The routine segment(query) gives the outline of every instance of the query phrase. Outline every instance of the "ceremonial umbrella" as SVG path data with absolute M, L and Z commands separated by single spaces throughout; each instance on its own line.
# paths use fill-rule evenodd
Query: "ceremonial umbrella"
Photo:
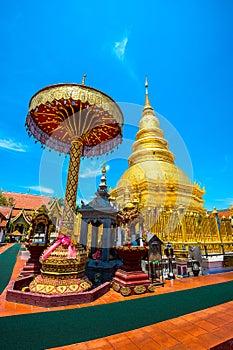
M 56 84 L 42 89 L 31 98 L 29 105 L 29 110 L 26 121 L 26 125 L 29 135 L 34 137 L 42 143 L 42 148 L 45 145 L 61 153 L 70 154 L 70 158 L 66 189 L 62 228 L 67 235 L 71 235 L 74 227 L 74 216 L 78 184 L 78 178 L 80 162 L 80 157 L 91 157 L 101 155 L 110 151 L 121 142 L 122 136 L 123 115 L 119 107 L 114 100 L 104 93 L 96 89 L 85 85 L 85 74 L 81 84 Z
M 45 294 L 55 294 L 62 295 L 82 292 L 90 289 L 92 284 L 84 274 L 87 257 L 82 245 L 72 239 L 74 228 L 74 220 L 80 161 L 80 157 L 89 157 L 101 155 L 111 150 L 121 142 L 122 134 L 123 116 L 119 107 L 110 97 L 96 89 L 85 86 L 85 75 L 81 84 L 59 84 L 46 87 L 35 94 L 30 101 L 26 124 L 29 135 L 34 137 L 42 143 L 42 147 L 46 146 L 61 153 L 70 154 L 70 158 L 65 197 L 61 231 L 56 242 L 45 250 L 40 258 L 41 266 L 41 275 L 36 276 L 29 286 L 30 292 Z

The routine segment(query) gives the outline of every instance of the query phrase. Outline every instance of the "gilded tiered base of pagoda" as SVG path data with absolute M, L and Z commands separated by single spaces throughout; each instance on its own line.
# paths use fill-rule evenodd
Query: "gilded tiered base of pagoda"
M 92 286 L 92 284 L 84 274 L 85 266 L 87 261 L 87 257 L 86 253 L 81 245 L 75 246 L 75 252 L 71 254 L 70 251 L 70 247 L 59 245 L 53 251 L 50 247 L 44 251 L 43 255 L 39 258 L 42 266 L 41 275 L 37 276 L 29 285 L 30 292 L 45 294 L 56 294 L 79 293 L 89 290 Z
M 168 241 L 172 244 L 172 245 L 174 249 L 174 255 L 179 258 L 185 258 L 188 254 L 188 248 L 194 246 L 199 246 L 203 255 L 213 255 L 218 254 L 216 255 L 222 254 L 233 253 L 233 244 L 229 242 L 230 243 L 212 242 L 203 242 L 199 240 L 197 241 L 190 240 L 190 241 L 186 240 L 179 242 L 171 240 Z M 186 249 L 187 250 L 182 250 L 183 245 L 184 247 L 185 245 Z M 159 238 L 162 239 L 162 237 L 158 235 Z
M 116 247 L 117 252 L 123 260 L 123 265 L 117 271 L 112 281 L 112 286 L 113 290 L 121 294 L 126 297 L 127 296 L 137 294 L 141 294 L 149 292 L 154 292 L 154 287 L 149 279 L 147 274 L 143 272 L 140 265 L 142 257 L 147 253 L 148 247 L 133 247 L 124 246 L 122 247 Z
M 154 224 L 151 229 L 151 233 L 156 235 L 165 244 L 169 241 L 173 246 L 176 256 L 181 257 L 184 253 L 183 248 L 185 245 L 187 252 L 189 246 L 200 246 L 203 255 L 231 253 L 233 252 L 233 233 L 230 218 L 222 218 L 220 223 L 213 215 L 204 214 L 200 213 L 186 212 L 181 215 L 178 211 L 164 211 L 158 215 Z

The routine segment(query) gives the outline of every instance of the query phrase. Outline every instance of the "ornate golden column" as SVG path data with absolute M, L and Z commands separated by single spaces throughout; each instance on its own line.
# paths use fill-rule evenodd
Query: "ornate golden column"
M 74 220 L 76 204 L 76 200 L 78 184 L 78 178 L 80 163 L 80 159 L 82 155 L 83 143 L 79 140 L 81 139 L 77 139 L 72 142 L 70 152 L 70 158 L 68 174 L 67 181 L 65 199 L 63 215 L 62 228 L 65 232 L 68 231 L 73 231 L 74 227 Z

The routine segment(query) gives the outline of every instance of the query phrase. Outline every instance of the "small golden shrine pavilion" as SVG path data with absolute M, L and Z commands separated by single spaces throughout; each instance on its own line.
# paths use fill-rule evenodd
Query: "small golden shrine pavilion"
M 196 183 L 192 184 L 186 173 L 175 164 L 175 156 L 169 149 L 168 142 L 164 137 L 164 133 L 160 126 L 159 121 L 149 101 L 148 84 L 146 79 L 146 97 L 141 119 L 139 123 L 139 129 L 136 135 L 136 140 L 132 147 L 132 153 L 128 159 L 129 167 L 120 178 L 115 188 L 110 192 L 111 196 L 117 203 L 119 208 L 123 207 L 129 199 L 133 201 L 136 197 L 142 208 L 142 213 L 144 230 L 154 234 L 166 244 L 168 241 L 172 243 L 176 251 L 181 250 L 190 246 L 199 245 L 204 253 L 208 250 L 209 253 L 233 251 L 232 240 L 232 230 L 230 218 L 226 218 L 219 223 L 218 217 L 216 213 L 209 215 L 204 207 L 204 202 L 203 197 L 205 190 Z

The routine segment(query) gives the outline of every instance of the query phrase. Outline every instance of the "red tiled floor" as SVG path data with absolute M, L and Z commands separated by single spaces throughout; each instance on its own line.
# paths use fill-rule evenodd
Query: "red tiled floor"
M 113 348 L 112 347 L 107 339 L 103 339 L 103 338 L 101 339 L 94 340 L 90 342 L 89 341 L 88 348 L 89 349 L 96 349 L 98 347 L 102 347 L 104 348 L 109 347 Z
M 139 342 L 135 345 L 141 350 L 149 350 L 147 349 L 154 350 L 161 350 L 164 348 L 160 346 L 157 342 L 152 339 L 145 339 L 144 341 L 140 342 Z
M 177 344 L 171 347 L 167 348 L 167 350 L 190 350 L 188 347 L 181 343 Z
M 221 342 L 221 338 L 211 333 L 205 333 L 207 334 L 203 334 L 199 336 L 198 337 L 198 338 L 204 346 L 206 346 L 207 350 L 210 347 L 215 345 Z
M 202 328 L 207 331 L 210 332 L 213 330 L 214 330 L 218 327 L 212 323 L 205 320 L 201 320 L 201 321 L 195 323 L 195 325 L 196 325 L 201 328 Z M 212 320 L 212 317 L 211 318 Z
M 231 324 L 231 329 L 225 328 L 226 327 L 221 327 L 217 328 L 211 332 L 212 334 L 217 336 L 218 337 L 223 341 L 227 339 L 229 339 L 233 337 L 233 330 L 232 332 L 233 326 L 233 321 Z
M 154 327 L 154 333 L 157 329 L 158 326 L 160 330 L 161 328 L 164 332 L 168 332 L 168 333 L 172 330 L 179 329 L 179 326 L 171 322 L 171 320 L 167 320 L 169 321 L 164 321 L 159 323 L 152 326 L 148 326 L 148 329 L 153 329 Z
M 148 333 L 145 332 L 144 329 L 138 329 L 137 332 L 133 331 L 130 331 L 126 333 L 128 338 L 131 340 L 133 340 L 135 342 L 141 342 L 148 338 L 149 338 Z
M 195 312 L 195 314 L 193 313 L 185 315 L 184 315 L 180 317 L 182 319 L 186 321 L 188 321 L 194 323 L 200 321 L 200 317 L 197 316 Z
M 181 328 L 185 331 L 192 335 L 197 337 L 198 335 L 207 333 L 208 332 L 204 329 L 200 327 L 196 326 L 196 325 L 189 322 L 188 324 L 188 322 Z
M 194 336 L 191 335 L 190 334 L 188 338 L 183 339 L 182 344 L 186 346 L 187 346 L 188 349 L 193 350 L 206 350 L 206 346 L 198 339 Z
M 233 337 L 233 301 L 227 303 L 172 319 L 131 331 L 77 344 L 54 348 L 54 350 L 87 350 L 92 349 L 101 350 L 139 350 L 202 350 L 206 350 L 210 347 L 227 340 Z M 34 306 L 12 303 L 5 301 L 6 289 L 0 297 L 0 317 L 26 313 L 34 313 L 44 311 L 51 311 L 77 308 L 122 301 L 126 300 L 123 296 L 111 290 L 93 303 L 83 304 L 72 306 L 53 308 L 43 308 Z M 220 283 L 233 280 L 233 272 L 189 278 L 166 281 L 165 286 L 156 288 L 156 294 L 170 293 L 176 291 L 199 287 L 200 286 Z M 16 279 L 25 262 L 18 256 L 11 279 Z M 149 297 L 155 294 L 146 294 L 137 297 Z M 0 247 L 0 255 L 3 249 L 8 249 L 5 247 Z M 128 300 L 136 296 L 127 298 Z
M 168 346 L 173 346 L 179 343 L 179 341 L 172 336 L 173 335 L 168 332 L 160 331 L 159 330 L 158 326 L 157 328 L 153 334 L 152 333 L 152 338 L 163 348 L 170 347 Z

